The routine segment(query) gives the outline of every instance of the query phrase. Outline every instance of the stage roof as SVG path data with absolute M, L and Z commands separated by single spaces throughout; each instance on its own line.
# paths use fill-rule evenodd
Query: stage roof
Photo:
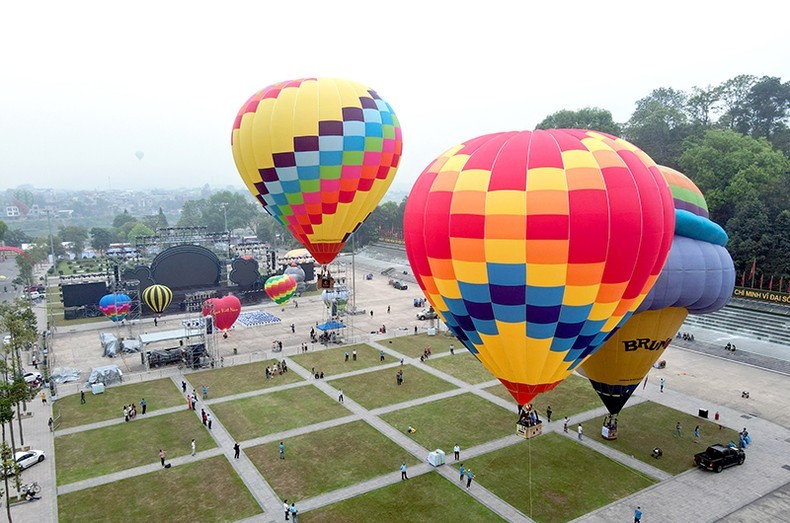
M 202 329 L 187 329 L 183 328 L 181 329 L 140 334 L 138 338 L 141 344 L 145 345 L 153 343 L 180 339 L 195 336 L 201 336 L 203 333 Z

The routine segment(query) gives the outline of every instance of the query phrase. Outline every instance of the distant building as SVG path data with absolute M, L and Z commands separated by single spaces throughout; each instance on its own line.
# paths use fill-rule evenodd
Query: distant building
M 6 209 L 6 217 L 11 218 L 16 218 L 20 216 L 20 211 L 18 207 L 16 206 L 7 206 Z

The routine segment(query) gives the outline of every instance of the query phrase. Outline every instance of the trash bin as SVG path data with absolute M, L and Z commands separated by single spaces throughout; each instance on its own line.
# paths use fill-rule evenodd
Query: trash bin
M 699 417 L 706 419 L 708 419 L 708 410 L 706 409 L 699 409 L 698 414 Z

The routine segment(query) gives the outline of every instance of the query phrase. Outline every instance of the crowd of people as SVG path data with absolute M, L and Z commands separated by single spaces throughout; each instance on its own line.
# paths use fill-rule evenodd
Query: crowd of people
M 282 375 L 288 371 L 287 363 L 285 359 L 280 362 L 276 362 L 272 365 L 266 367 L 266 379 L 268 380 L 277 375 Z
M 517 423 L 523 426 L 530 427 L 535 426 L 543 422 L 540 419 L 536 409 L 531 404 L 519 405 L 519 419 Z
M 689 333 L 684 333 L 678 332 L 676 336 L 676 338 L 681 339 L 685 341 L 691 341 L 691 342 L 695 341 L 694 335 Z

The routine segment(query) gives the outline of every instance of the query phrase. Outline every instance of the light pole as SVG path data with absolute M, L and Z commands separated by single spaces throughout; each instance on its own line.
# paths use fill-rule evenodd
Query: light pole
M 51 217 L 52 209 L 46 209 L 47 218 L 48 224 L 48 228 L 50 248 L 51 254 L 51 262 L 56 268 L 56 262 L 55 257 L 53 240 L 51 224 Z

